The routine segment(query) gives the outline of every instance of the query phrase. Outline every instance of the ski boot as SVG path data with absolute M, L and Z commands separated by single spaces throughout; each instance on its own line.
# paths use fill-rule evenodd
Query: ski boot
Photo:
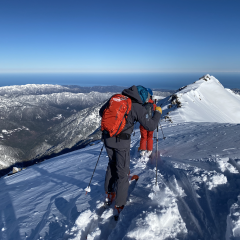
M 152 154 L 152 151 L 150 150 L 148 150 L 146 154 L 145 153 L 146 157 L 150 158 Z
M 115 199 L 116 195 L 116 193 L 114 192 L 106 192 L 105 204 L 104 204 L 106 207 L 111 205 Z
M 119 217 L 119 215 L 124 208 L 124 205 L 120 206 L 115 205 L 114 212 L 114 217 L 115 221 L 118 221 Z
M 140 150 L 140 154 L 141 156 L 145 156 L 146 152 L 145 150 Z

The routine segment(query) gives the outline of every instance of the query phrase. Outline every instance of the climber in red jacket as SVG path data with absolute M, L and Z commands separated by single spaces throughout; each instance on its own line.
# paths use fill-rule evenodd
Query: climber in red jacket
M 149 131 L 145 129 L 141 124 L 140 127 L 141 137 L 139 151 L 140 149 L 140 155 L 143 156 L 150 157 L 152 153 L 153 147 L 153 135 L 154 131 Z M 149 118 L 151 118 L 155 110 L 156 106 L 153 101 L 152 98 L 153 93 L 151 89 L 147 88 L 149 89 L 147 89 L 151 96 L 148 102 L 149 103 L 144 104 L 144 105 L 148 112 Z

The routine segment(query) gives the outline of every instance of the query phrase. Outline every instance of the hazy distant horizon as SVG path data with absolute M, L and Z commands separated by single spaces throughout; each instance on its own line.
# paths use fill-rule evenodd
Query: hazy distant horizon
M 175 90 L 186 85 L 190 84 L 194 82 L 204 75 L 207 74 L 213 75 L 214 77 L 218 79 L 225 88 L 240 88 L 240 73 L 236 72 L 235 73 L 227 72 L 217 72 L 213 73 L 209 72 L 204 73 L 202 72 L 191 72 L 189 73 L 0 73 L 0 87 L 7 86 L 17 85 L 34 84 L 50 84 L 67 85 L 92 86 L 110 86 L 112 85 L 128 87 L 134 85 L 141 85 L 152 88 Z

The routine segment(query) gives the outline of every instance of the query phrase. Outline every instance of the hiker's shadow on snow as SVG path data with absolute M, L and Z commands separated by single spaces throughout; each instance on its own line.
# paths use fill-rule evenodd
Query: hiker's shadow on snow
M 60 239 L 66 239 L 65 232 L 66 234 L 66 230 L 71 229 L 79 215 L 79 212 L 77 211 L 76 202 L 78 196 L 68 201 L 62 197 L 55 198 L 54 202 L 56 207 L 58 210 L 64 217 L 62 217 L 60 221 L 56 217 L 53 213 L 53 215 L 55 218 L 55 220 L 50 222 L 49 226 L 49 230 L 46 234 L 44 238 L 44 240 Z
M 55 199 L 55 206 L 64 217 L 63 217 L 59 223 L 58 220 L 54 221 L 52 221 L 49 225 L 49 233 L 45 236 L 44 240 L 61 239 L 67 239 L 65 235 L 66 231 L 66 230 L 71 229 L 79 215 L 79 213 L 77 210 L 76 204 L 75 203 L 77 198 L 72 199 L 68 202 L 67 200 L 62 197 L 60 197 Z
M 75 199 L 70 200 L 70 202 L 69 202 L 65 199 L 62 197 L 55 199 L 55 205 L 56 207 L 59 211 L 62 214 L 69 220 L 73 223 L 75 223 L 76 220 L 79 215 L 79 213 L 75 204 Z
M 87 154 L 97 156 L 99 156 L 100 152 L 100 149 L 98 148 L 99 149 L 91 150 L 93 149 L 82 150 L 82 149 L 78 151 L 69 153 L 68 154 L 69 157 L 76 157 L 76 159 L 78 159 L 80 154 L 82 155 L 83 154 Z M 106 152 L 105 148 L 103 148 L 102 155 L 105 154 L 106 154 Z M 100 147 L 102 146 L 98 146 Z
M 8 185 L 5 181 L 5 179 L 4 178 L 1 185 L 2 189 L 7 189 L 4 194 L 0 195 L 1 203 L 0 216 L 0 239 L 5 239 L 10 240 L 21 239 L 20 232 L 19 223 L 20 225 L 20 220 L 17 218 L 15 208 L 17 208 L 17 207 L 13 202 L 11 195 L 11 190 L 13 187 L 12 185 Z
M 42 175 L 50 176 L 49 177 L 49 179 L 54 182 L 54 180 L 54 179 L 58 180 L 56 182 L 55 180 L 56 184 L 61 184 L 61 182 L 66 182 L 72 185 L 75 185 L 79 187 L 80 186 L 85 185 L 85 183 L 83 181 L 73 178 L 63 175 L 57 174 L 52 172 L 48 172 L 48 171 L 42 168 L 36 167 L 33 169 L 37 171 Z M 60 183 L 59 181 L 60 179 Z
M 49 176 L 49 179 L 57 184 L 61 184 L 64 182 L 66 182 L 72 185 L 75 185 L 79 187 L 87 186 L 89 181 L 90 181 L 91 176 L 93 169 L 87 168 L 91 174 L 89 174 L 89 180 L 87 179 L 86 178 L 86 182 L 73 178 L 67 176 L 54 173 L 51 173 L 44 169 L 37 167 L 34 169 L 40 173 L 40 174 L 44 175 Z M 103 192 L 103 188 L 102 184 L 104 181 L 105 171 L 96 169 L 95 172 L 91 185 L 91 191 L 94 192 L 99 193 Z M 84 191 L 79 194 L 81 195 L 85 195 L 85 191 Z M 95 201 L 94 197 L 91 201 Z M 93 208 L 93 210 L 95 206 L 94 204 Z

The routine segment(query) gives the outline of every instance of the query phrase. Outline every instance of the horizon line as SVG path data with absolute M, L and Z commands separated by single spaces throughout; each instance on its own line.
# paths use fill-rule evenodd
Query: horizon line
M 181 70 L 169 71 L 165 70 L 159 71 L 116 71 L 63 71 L 65 70 L 61 71 L 33 71 L 20 70 L 14 71 L 16 70 L 11 71 L 1 70 L 0 68 L 0 74 L 142 74 L 150 74 L 169 73 L 204 73 L 208 74 L 209 72 L 216 73 L 240 73 L 240 70 L 230 71 L 231 70 L 226 71 L 212 70 L 194 70 L 196 71 L 190 70 Z

